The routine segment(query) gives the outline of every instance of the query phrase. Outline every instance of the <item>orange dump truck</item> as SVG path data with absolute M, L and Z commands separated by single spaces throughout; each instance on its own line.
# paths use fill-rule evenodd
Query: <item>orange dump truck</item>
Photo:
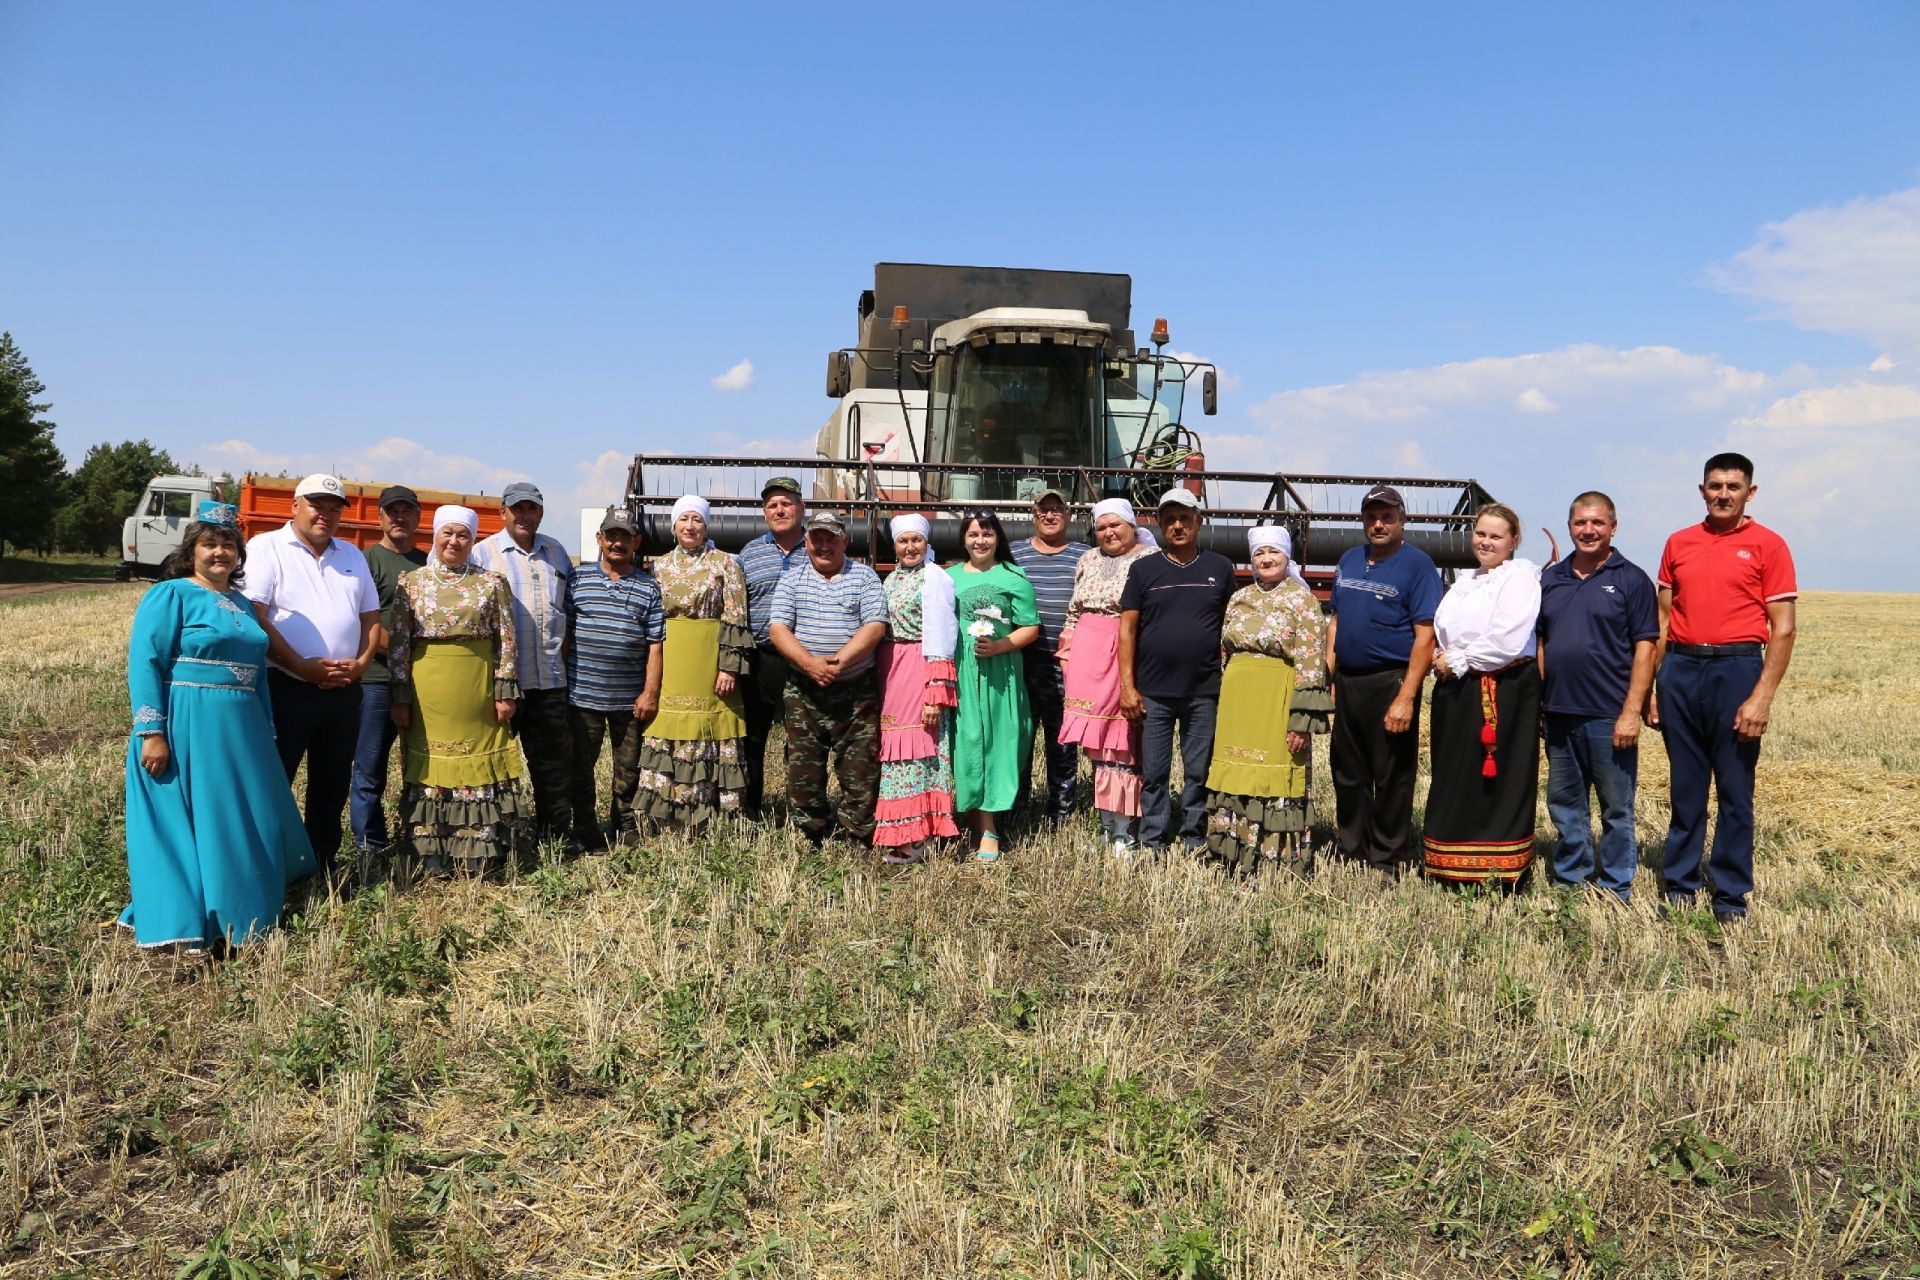
M 134 513 L 123 522 L 123 560 L 118 569 L 120 579 L 158 576 L 166 559 L 177 547 L 200 502 L 218 497 L 216 480 L 203 476 L 163 475 L 151 480 Z M 291 518 L 296 478 L 289 476 L 259 476 L 248 474 L 240 484 L 237 500 L 242 535 L 248 538 L 286 523 Z M 423 551 L 430 547 L 432 510 L 449 503 L 470 506 L 478 513 L 482 538 L 501 529 L 500 497 L 416 487 L 423 515 L 414 543 Z M 347 505 L 336 535 L 364 548 L 380 538 L 378 496 L 391 482 L 347 482 Z

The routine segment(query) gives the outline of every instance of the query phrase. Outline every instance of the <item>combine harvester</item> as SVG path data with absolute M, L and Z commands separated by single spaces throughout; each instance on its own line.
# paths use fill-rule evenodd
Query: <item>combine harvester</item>
M 1447 570 L 1471 567 L 1471 514 L 1491 497 L 1474 480 L 1207 470 L 1200 438 L 1181 419 L 1197 377 L 1203 414 L 1217 412 L 1217 372 L 1211 364 L 1167 354 L 1168 322 L 1156 319 L 1147 346 L 1136 347 L 1130 326 L 1131 279 L 1122 274 L 882 263 L 858 300 L 857 345 L 829 354 L 826 383 L 838 406 L 818 433 L 811 459 L 640 455 L 629 469 L 626 500 L 636 513 L 648 555 L 671 548 L 671 505 L 684 492 L 712 500 L 710 534 L 720 548 L 735 552 L 763 532 L 760 489 L 774 475 L 794 475 L 810 490 L 809 506 L 847 513 L 853 550 L 878 564 L 892 561 L 888 519 L 903 510 L 927 514 L 940 559 L 959 557 L 962 513 L 983 507 L 996 510 L 1013 539 L 1031 534 L 1030 497 L 1049 486 L 1070 495 L 1073 538 L 1087 537 L 1091 503 L 1124 495 L 1149 522 L 1160 494 L 1176 483 L 1191 489 L 1207 512 L 1201 544 L 1245 564 L 1247 527 L 1268 521 L 1288 526 L 1302 566 L 1329 567 L 1362 539 L 1360 497 L 1376 483 L 1394 484 L 1409 501 L 1407 538 Z

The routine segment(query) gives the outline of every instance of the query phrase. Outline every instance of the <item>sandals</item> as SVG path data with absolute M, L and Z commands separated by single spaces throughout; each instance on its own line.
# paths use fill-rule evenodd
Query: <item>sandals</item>
M 980 837 L 980 842 L 974 853 L 974 861 L 988 863 L 997 862 L 1001 857 L 1000 839 L 997 833 L 983 832 Z

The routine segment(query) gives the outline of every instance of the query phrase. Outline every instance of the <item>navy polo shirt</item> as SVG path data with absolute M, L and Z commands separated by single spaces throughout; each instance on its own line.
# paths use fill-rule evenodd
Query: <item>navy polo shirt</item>
M 1339 559 L 1330 605 L 1338 620 L 1335 638 L 1335 656 L 1341 673 L 1360 674 L 1409 664 L 1415 623 L 1431 623 L 1443 593 L 1435 564 L 1426 553 L 1404 542 L 1394 554 L 1370 565 L 1365 546 L 1352 548 Z
M 1572 555 L 1547 567 L 1542 573 L 1538 634 L 1546 646 L 1542 707 L 1550 712 L 1594 718 L 1617 719 L 1628 694 L 1635 642 L 1659 638 L 1659 624 L 1655 589 L 1649 577 L 1615 550 L 1606 562 L 1584 580 L 1573 572 Z

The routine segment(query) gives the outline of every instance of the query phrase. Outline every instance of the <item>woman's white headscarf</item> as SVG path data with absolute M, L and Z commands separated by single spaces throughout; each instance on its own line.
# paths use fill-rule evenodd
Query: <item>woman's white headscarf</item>
M 1117 497 L 1103 500 L 1094 504 L 1091 511 L 1091 522 L 1097 524 L 1099 520 L 1109 515 L 1118 515 L 1130 525 L 1138 527 L 1138 519 L 1133 505 L 1125 498 Z
M 677 526 L 679 516 L 690 511 L 697 513 L 705 524 L 711 524 L 711 512 L 710 503 L 703 497 L 689 494 L 681 497 L 676 501 L 672 509 L 671 522 Z
M 1287 575 L 1305 586 L 1306 582 L 1293 556 L 1293 547 L 1290 532 L 1286 527 L 1278 525 L 1257 525 L 1248 530 L 1249 558 L 1261 548 L 1278 548 L 1287 558 Z
M 931 543 L 931 529 L 929 520 L 924 516 L 917 513 L 903 513 L 892 518 L 890 522 L 890 535 L 896 540 L 906 533 L 917 532 Z
M 448 503 L 437 508 L 434 515 L 432 528 L 435 535 L 444 527 L 455 524 L 462 524 L 469 530 L 470 534 L 477 535 L 479 519 L 477 513 L 469 507 Z

